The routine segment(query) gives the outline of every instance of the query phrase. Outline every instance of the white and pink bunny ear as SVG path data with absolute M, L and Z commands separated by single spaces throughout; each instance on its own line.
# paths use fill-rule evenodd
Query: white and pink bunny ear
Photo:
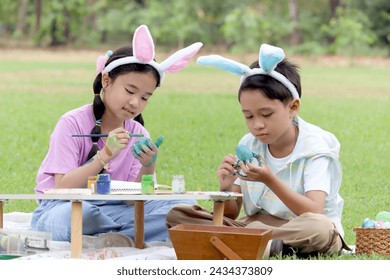
M 160 66 L 163 71 L 172 73 L 177 72 L 184 68 L 188 65 L 189 61 L 200 49 L 203 45 L 202 43 L 198 42 L 176 52 L 160 63 Z
M 146 25 L 141 25 L 136 30 L 133 37 L 133 55 L 116 59 L 111 62 L 107 66 L 102 69 L 102 65 L 104 66 L 102 57 L 97 60 L 97 69 L 101 69 L 101 73 L 108 73 L 118 66 L 134 63 L 147 64 L 153 67 L 158 71 L 160 78 L 160 85 L 166 72 L 176 72 L 182 69 L 188 65 L 189 61 L 199 50 L 203 45 L 202 43 L 198 42 L 176 52 L 170 56 L 160 64 L 154 61 L 155 54 L 154 43 L 148 28 Z
M 97 59 L 96 65 L 96 69 L 97 73 L 101 73 L 104 68 L 105 64 L 106 63 L 108 59 L 113 53 L 110 49 L 109 51 L 107 51 L 105 55 L 100 55 Z
M 146 63 L 151 61 L 154 59 L 155 55 L 154 43 L 151 35 L 147 26 L 145 25 L 140 25 L 136 30 L 133 37 L 133 56 L 140 60 L 141 61 Z

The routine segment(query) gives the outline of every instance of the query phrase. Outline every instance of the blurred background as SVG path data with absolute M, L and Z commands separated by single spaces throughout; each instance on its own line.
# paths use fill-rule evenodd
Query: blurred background
M 217 53 L 249 65 L 257 58 L 260 44 L 267 43 L 283 48 L 287 57 L 300 66 L 303 92 L 303 105 L 299 113 L 304 119 L 334 133 L 341 143 L 340 159 L 343 165 L 343 185 L 340 192 L 345 201 L 343 220 L 347 244 L 355 244 L 353 228 L 360 225 L 367 217 L 372 218 L 380 211 L 389 210 L 390 171 L 390 113 L 390 0 L 136 0 L 0 0 L 0 157 L 0 193 L 33 193 L 36 173 L 48 149 L 50 135 L 59 117 L 68 111 L 93 100 L 92 83 L 96 76 L 95 68 L 96 58 L 106 51 L 130 44 L 135 29 L 141 24 L 148 25 L 156 45 L 156 60 L 161 61 L 174 51 L 197 41 L 203 42 L 204 46 L 198 55 Z M 187 190 L 217 190 L 219 186 L 215 171 L 224 155 L 234 152 L 234 148 L 247 130 L 236 96 L 240 78 L 213 67 L 198 66 L 192 58 L 189 67 L 179 73 L 169 75 L 148 104 L 143 114 L 146 126 L 154 139 L 163 134 L 166 140 L 160 152 L 158 173 L 159 183 L 170 184 L 174 174 L 181 174 L 185 176 Z M 5 204 L 5 212 L 19 211 L 30 212 L 36 208 L 36 201 L 10 201 Z M 211 208 L 211 203 L 199 201 L 201 205 Z
M 390 0 L 384 0 L 243 0 L 239 1 L 233 0 L 96 0 L 0 0 L 0 47 L 65 47 L 91 49 L 128 43 L 136 27 L 141 24 L 148 25 L 158 48 L 176 49 L 197 41 L 203 42 L 207 48 L 234 53 L 257 52 L 260 43 L 268 43 L 288 49 L 289 54 L 367 56 L 390 56 Z

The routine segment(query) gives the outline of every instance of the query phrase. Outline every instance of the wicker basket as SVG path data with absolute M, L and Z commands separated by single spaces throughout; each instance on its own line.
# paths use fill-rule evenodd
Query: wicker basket
M 375 229 L 373 228 L 354 228 L 356 235 L 356 255 L 363 254 L 369 254 L 373 253 L 378 254 L 385 256 L 390 256 L 390 228 Z

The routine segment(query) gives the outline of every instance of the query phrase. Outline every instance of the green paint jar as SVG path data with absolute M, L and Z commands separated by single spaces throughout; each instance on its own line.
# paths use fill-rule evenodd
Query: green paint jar
M 141 188 L 142 194 L 154 194 L 154 176 L 152 175 L 143 175 L 142 178 L 141 184 Z

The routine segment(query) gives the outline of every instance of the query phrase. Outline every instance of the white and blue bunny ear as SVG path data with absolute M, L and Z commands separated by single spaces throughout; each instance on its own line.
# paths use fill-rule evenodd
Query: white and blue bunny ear
M 228 59 L 218 55 L 209 55 L 207 56 L 201 56 L 197 59 L 197 63 L 201 65 L 212 66 L 216 67 L 221 69 L 241 76 L 245 75 L 249 72 L 250 68 L 249 67 L 245 65 L 230 59 Z
M 266 44 L 262 44 L 260 48 L 259 55 L 259 64 L 261 68 L 264 72 L 269 73 L 274 70 L 278 63 L 280 63 L 285 57 L 284 51 L 281 48 L 273 46 Z
M 285 76 L 278 72 L 274 70 L 278 64 L 285 58 L 285 55 L 283 49 L 273 46 L 266 44 L 262 44 L 260 48 L 259 55 L 259 68 L 254 68 L 252 69 L 245 65 L 230 59 L 225 58 L 221 56 L 217 55 L 200 56 L 197 60 L 197 63 L 201 65 L 212 66 L 216 67 L 221 69 L 241 76 L 241 84 L 248 76 L 259 75 L 267 75 L 272 77 L 282 83 L 289 90 L 291 94 L 294 99 L 299 99 L 299 95 L 295 87 Z

